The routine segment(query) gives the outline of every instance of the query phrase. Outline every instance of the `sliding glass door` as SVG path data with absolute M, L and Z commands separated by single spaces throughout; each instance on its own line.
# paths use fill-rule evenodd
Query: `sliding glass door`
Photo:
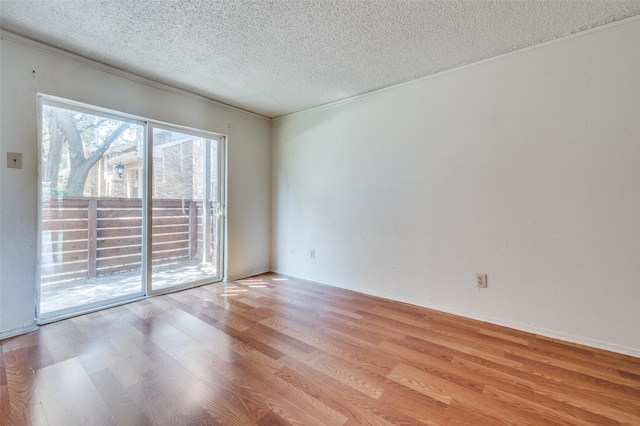
M 131 184 L 132 168 L 140 167 L 145 123 L 90 111 L 79 107 L 51 101 L 43 103 L 41 110 L 41 159 L 40 176 L 41 188 L 40 211 L 41 220 L 40 245 L 40 317 L 62 315 L 80 308 L 88 308 L 120 300 L 143 296 L 141 266 L 142 228 L 142 199 Z
M 183 130 L 154 126 L 152 132 L 153 181 L 152 188 L 152 274 L 151 279 L 152 291 L 183 287 L 200 281 L 221 280 L 220 252 L 220 187 L 219 140 L 193 132 L 185 133 Z
M 40 244 L 38 317 L 41 322 L 156 293 L 221 280 L 223 180 L 222 137 L 191 129 L 156 125 L 147 121 L 43 96 L 40 111 Z

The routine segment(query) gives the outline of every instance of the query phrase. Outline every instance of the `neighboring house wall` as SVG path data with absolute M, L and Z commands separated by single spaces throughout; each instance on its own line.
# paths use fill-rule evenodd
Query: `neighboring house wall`
M 156 154 L 162 154 L 154 158 L 156 166 L 154 169 L 155 174 L 154 191 L 154 196 L 162 198 L 183 198 L 190 199 L 196 196 L 202 199 L 202 194 L 194 194 L 194 181 L 200 181 L 203 179 L 199 169 L 195 168 L 194 146 L 193 139 L 185 142 L 165 147 L 160 146 L 154 151 L 162 151 Z M 185 178 L 193 176 L 194 180 L 188 180 Z
M 640 19 L 635 18 L 340 103 L 274 121 L 273 138 L 273 229 L 272 266 L 276 272 L 421 305 L 538 333 L 640 356 Z M 476 289 L 475 273 L 488 273 L 488 289 Z M 310 259 L 310 249 L 315 249 L 315 259 Z
M 0 135 L 2 161 L 0 171 L 0 337 L 26 330 L 33 327 L 36 289 L 38 214 L 38 171 L 37 92 L 43 93 L 161 121 L 228 135 L 228 276 L 235 277 L 269 270 L 270 212 L 270 120 L 214 103 L 193 95 L 148 81 L 3 32 L 0 48 L 0 111 Z M 23 152 L 24 169 L 6 169 L 6 152 Z

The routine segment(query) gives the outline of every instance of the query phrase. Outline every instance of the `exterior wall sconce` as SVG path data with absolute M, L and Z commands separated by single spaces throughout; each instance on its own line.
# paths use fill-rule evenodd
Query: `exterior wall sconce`
M 125 168 L 125 167 L 120 161 L 115 167 L 116 176 L 118 179 L 122 178 Z

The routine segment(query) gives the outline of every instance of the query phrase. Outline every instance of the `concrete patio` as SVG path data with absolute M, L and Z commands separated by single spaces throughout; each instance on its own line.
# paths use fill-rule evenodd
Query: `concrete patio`
M 140 269 L 106 276 L 41 285 L 40 302 L 40 314 L 47 314 L 73 307 L 79 307 L 98 302 L 127 296 L 134 297 L 142 295 L 141 286 L 142 278 Z M 187 262 L 177 264 L 167 265 L 153 269 L 152 276 L 152 285 L 154 290 L 162 289 L 208 279 L 214 281 L 217 275 L 215 264 L 193 264 Z

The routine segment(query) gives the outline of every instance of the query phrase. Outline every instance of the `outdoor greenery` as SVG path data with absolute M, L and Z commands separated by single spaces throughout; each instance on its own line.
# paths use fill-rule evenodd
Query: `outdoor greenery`
M 138 125 L 117 120 L 68 109 L 45 105 L 42 112 L 43 125 L 42 130 L 42 179 L 51 187 L 51 195 L 59 195 L 82 196 L 89 171 L 101 158 L 110 147 L 136 142 Z M 66 180 L 61 178 L 66 175 Z M 68 170 L 68 173 L 60 173 Z

